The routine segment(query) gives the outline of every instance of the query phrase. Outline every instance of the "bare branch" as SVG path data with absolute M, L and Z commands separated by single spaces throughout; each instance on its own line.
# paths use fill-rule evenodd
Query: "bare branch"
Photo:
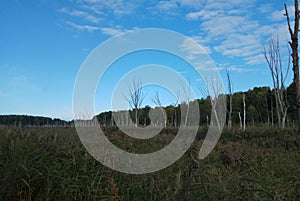
M 160 107 L 162 106 L 159 96 L 158 92 L 156 91 L 155 95 L 153 95 L 155 96 L 150 98 L 152 102 L 156 105 Z
M 132 87 L 129 87 L 128 96 L 125 96 L 125 97 L 128 102 L 130 106 L 135 112 L 135 125 L 138 126 L 138 121 L 139 123 L 138 116 L 138 109 L 140 108 L 143 101 L 145 97 L 145 95 L 143 92 L 142 87 L 142 83 L 140 80 L 136 80 L 135 77 L 132 82 Z

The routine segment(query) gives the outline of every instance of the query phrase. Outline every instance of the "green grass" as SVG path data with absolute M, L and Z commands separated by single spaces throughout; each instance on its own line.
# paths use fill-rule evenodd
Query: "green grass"
M 179 160 L 172 165 L 160 171 L 151 174 L 139 175 L 129 175 L 113 171 L 103 166 L 89 155 L 82 145 L 76 133 L 74 128 L 22 128 L 0 127 L 0 200 L 116 200 L 132 201 L 155 200 L 255 200 L 300 200 L 300 155 L 299 150 L 292 141 L 296 138 L 294 129 L 249 128 L 246 132 L 241 132 L 236 129 L 224 131 L 221 139 L 212 153 L 198 164 L 194 162 L 190 156 L 198 151 L 206 132 L 206 128 L 200 128 L 197 139 L 190 150 Z M 133 152 L 146 153 L 160 149 L 171 141 L 176 133 L 177 129 L 169 128 L 163 130 L 161 134 L 148 141 L 134 140 L 123 135 L 115 128 L 105 128 L 105 133 L 112 142 L 123 149 Z M 223 165 L 219 157 L 224 149 L 241 157 L 238 162 L 230 166 Z

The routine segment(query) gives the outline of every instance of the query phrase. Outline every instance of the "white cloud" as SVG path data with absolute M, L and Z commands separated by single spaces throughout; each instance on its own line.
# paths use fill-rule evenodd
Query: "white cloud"
M 122 0 L 81 0 L 80 3 L 83 8 L 91 10 L 94 12 L 98 14 L 103 14 L 108 13 L 105 11 L 108 11 L 114 14 L 115 15 L 120 15 L 118 16 L 132 14 L 138 7 L 142 6 L 143 1 L 134 0 L 130 1 Z
M 93 15 L 83 11 L 77 10 L 70 10 L 66 8 L 62 8 L 58 10 L 60 11 L 58 12 L 66 13 L 72 16 L 78 17 L 82 17 L 86 19 L 88 21 L 94 23 L 99 23 L 101 19 L 97 17 L 96 17 Z
M 83 30 L 91 32 L 99 30 L 104 34 L 112 36 L 123 32 L 124 30 L 115 24 L 114 20 L 117 21 L 126 15 L 134 15 L 138 18 L 143 11 L 148 12 L 147 14 L 140 16 L 141 18 L 152 17 L 159 14 L 167 16 L 185 16 L 186 21 L 195 21 L 190 23 L 199 23 L 199 37 L 202 41 L 198 41 L 209 54 L 213 51 L 231 58 L 240 57 L 245 60 L 248 64 L 254 64 L 260 61 L 261 46 L 270 36 L 278 33 L 282 44 L 286 43 L 287 39 L 286 22 L 282 14 L 284 10 L 279 10 L 274 8 L 274 3 L 266 3 L 255 0 L 249 0 L 245 1 L 239 0 L 216 0 L 212 1 L 204 0 L 160 0 L 156 1 L 142 0 L 133 0 L 129 1 L 121 0 L 81 0 L 76 2 L 80 9 L 74 10 L 62 9 L 61 12 L 66 12 L 73 16 L 81 17 L 92 22 L 98 22 L 103 18 L 103 23 L 101 27 L 88 25 L 80 25 L 68 21 L 68 25 L 79 30 Z M 182 47 L 189 52 L 191 58 L 198 54 L 204 54 L 187 42 L 186 40 Z M 293 6 L 289 6 L 288 8 L 292 16 Z M 270 18 L 273 23 L 265 24 Z M 192 39 L 197 40 L 197 36 Z
M 161 0 L 159 1 L 151 7 L 147 8 L 155 12 L 152 13 L 155 14 L 159 13 L 165 15 L 174 15 L 172 16 L 183 15 L 182 10 L 187 9 L 191 10 L 192 9 L 202 9 L 206 4 L 207 0 Z
M 100 29 L 99 27 L 87 25 L 81 25 L 68 21 L 67 20 L 66 24 L 72 27 L 73 28 L 74 28 L 81 31 L 85 31 L 92 32 Z
M 170 10 L 178 8 L 177 2 L 175 1 L 159 1 L 157 5 L 156 4 L 156 8 L 163 11 Z
M 222 66 L 217 66 L 219 67 L 215 66 L 215 65 L 214 61 L 210 60 L 205 60 L 207 61 L 199 61 L 197 62 L 195 67 L 197 70 L 204 71 L 211 71 L 213 72 L 222 70 L 225 68 Z
M 269 13 L 273 11 L 273 5 L 271 4 L 263 4 L 259 6 L 258 6 L 257 10 L 261 13 Z
M 229 71 L 236 72 L 240 73 L 247 72 L 251 71 L 253 69 L 239 67 L 235 66 L 232 66 L 228 68 Z
M 274 10 L 271 5 L 272 4 L 259 3 L 255 0 L 246 1 L 236 0 L 215 0 L 213 1 L 208 1 L 204 9 L 192 12 L 186 14 L 185 18 L 189 21 L 193 20 L 195 21 L 199 21 L 200 27 L 200 35 L 205 35 L 204 40 L 206 45 L 210 46 L 213 50 L 225 56 L 233 58 L 238 57 L 242 58 L 249 64 L 256 64 L 264 62 L 261 56 L 261 46 L 265 41 L 268 38 L 272 35 L 280 35 L 280 41 L 286 40 L 286 24 L 285 20 L 282 20 L 282 11 Z M 271 12 L 271 17 L 274 23 L 264 24 L 265 21 L 257 20 L 259 18 L 263 18 L 262 16 L 270 16 Z M 253 12 L 257 7 L 260 13 L 266 13 L 261 16 L 257 17 L 258 14 Z M 287 9 L 291 10 L 290 5 Z
M 186 7 L 187 8 L 199 9 L 204 7 L 206 5 L 206 1 L 208 0 L 161 0 L 163 1 L 158 1 L 157 6 L 165 10 L 167 9 L 182 8 Z
M 281 20 L 285 19 L 284 12 L 283 10 L 279 11 L 275 11 L 271 13 L 271 19 L 274 21 L 283 21 Z
M 197 11 L 199 12 L 192 12 L 187 14 L 186 17 L 187 20 L 196 20 L 200 17 L 202 16 L 202 11 Z
M 197 58 L 197 54 L 199 57 L 199 55 L 208 54 L 208 50 L 209 51 L 211 50 L 207 48 L 207 50 L 203 47 L 201 45 L 197 44 L 197 42 L 190 38 L 186 38 L 180 46 L 181 50 L 186 51 L 188 55 L 187 57 L 192 60 L 193 59 Z
M 123 32 L 120 28 L 115 28 L 103 27 L 105 28 L 101 28 L 99 29 L 103 32 L 101 33 L 112 36 L 120 34 Z
M 204 41 L 203 37 L 197 36 L 194 36 L 190 37 L 190 38 L 200 45 L 206 52 L 206 53 L 211 54 L 211 49 L 210 47 L 205 45 L 205 41 Z
M 253 35 L 252 35 L 232 34 L 224 40 L 222 41 L 220 45 L 215 47 L 214 49 L 219 52 L 220 52 L 224 55 L 228 56 L 243 57 L 252 55 L 257 53 L 260 52 L 260 45 Z
M 102 31 L 100 32 L 106 35 L 113 36 L 121 33 L 124 32 L 121 28 L 120 26 L 116 26 L 115 28 L 111 27 L 99 27 L 87 25 L 81 25 L 68 21 L 67 20 L 66 24 L 71 27 L 80 31 L 89 31 L 87 32 Z
M 196 9 L 203 8 L 206 4 L 207 0 L 178 0 L 179 3 L 183 6 L 191 7 Z
M 247 64 L 251 65 L 260 64 L 264 63 L 265 62 L 265 58 L 264 58 L 263 54 L 259 54 L 257 55 L 245 58 Z

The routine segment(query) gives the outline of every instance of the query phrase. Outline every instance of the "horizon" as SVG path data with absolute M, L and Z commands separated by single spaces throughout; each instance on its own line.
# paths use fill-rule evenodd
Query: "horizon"
M 289 37 L 285 18 L 283 14 L 283 4 L 287 3 L 288 9 L 292 13 L 292 1 L 282 1 L 278 2 L 268 1 L 262 2 L 254 0 L 246 2 L 232 0 L 230 1 L 218 0 L 211 2 L 207 1 L 189 0 L 112 2 L 100 0 L 64 1 L 46 1 L 24 2 L 15 0 L 0 2 L 0 8 L 2 29 L 0 55 L 1 53 L 0 68 L 1 72 L 0 97 L 2 101 L 0 108 L 0 114 L 15 114 L 56 118 L 65 120 L 73 118 L 72 111 L 72 101 L 74 85 L 81 67 L 89 54 L 102 43 L 112 37 L 129 31 L 144 28 L 155 28 L 171 30 L 190 37 L 203 47 L 213 61 L 221 76 L 227 94 L 226 68 L 230 71 L 234 92 L 244 92 L 254 88 L 267 86 L 272 89 L 272 79 L 266 62 L 260 49 L 270 37 L 278 35 L 281 46 L 282 58 L 285 66 L 289 56 L 286 48 Z M 181 61 L 168 55 L 162 55 L 155 52 L 145 51 L 125 56 L 112 64 L 105 77 L 101 81 L 103 87 L 97 88 L 95 95 L 96 103 L 95 108 L 96 114 L 111 110 L 110 98 L 115 86 L 124 74 L 138 66 L 161 62 L 175 69 L 194 86 L 199 86 L 198 79 L 191 70 L 186 70 L 185 64 Z M 155 86 L 146 86 L 148 93 L 142 108 L 146 105 L 154 106 L 150 99 L 157 90 L 160 94 L 164 106 L 174 103 L 174 95 L 164 88 Z M 290 68 L 286 88 L 292 83 L 292 73 Z M 205 95 L 198 91 L 195 98 L 200 98 Z M 186 43 L 188 51 L 193 51 L 193 47 Z
M 73 118 L 71 119 L 65 119 L 57 117 L 45 116 L 38 114 L 27 114 L 19 113 L 21 114 L 14 113 L 10 113 L 12 114 L 0 114 L 0 116 L 25 116 L 38 117 L 45 118 L 58 119 L 65 121 L 70 122 L 74 120 Z M 237 91 L 232 94 L 235 95 L 233 94 L 243 93 L 247 93 L 247 92 L 255 89 L 256 88 L 263 88 L 268 87 L 272 92 L 273 88 L 269 86 L 262 86 L 260 87 L 254 87 L 251 89 L 246 90 L 248 91 Z M 100 112 L 94 115 L 96 116 L 101 114 L 102 113 L 114 112 L 125 111 L 126 109 L 122 110 L 107 110 Z M 144 106 L 139 108 L 139 109 L 143 109 L 146 107 L 154 108 L 160 106 L 154 105 L 144 105 Z M 198 98 L 191 100 L 190 101 L 192 102 L 196 100 L 206 99 L 209 97 L 200 97 L 202 98 Z M 162 107 L 167 108 L 165 107 L 173 106 L 173 107 L 175 106 L 170 103 L 166 105 L 162 105 Z M 80 120 L 92 120 L 90 119 L 77 119 Z M 177 107 L 183 103 L 178 103 Z M 131 108 L 127 109 L 132 111 L 132 109 Z M 229 95 L 227 92 L 225 95 Z M 287 87 L 288 88 L 290 85 L 287 86 Z

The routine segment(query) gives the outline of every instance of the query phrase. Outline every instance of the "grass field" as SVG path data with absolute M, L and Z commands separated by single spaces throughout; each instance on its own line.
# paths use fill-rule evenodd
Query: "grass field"
M 207 128 L 201 128 L 192 147 L 182 158 L 172 165 L 160 171 L 154 173 L 141 175 L 130 175 L 110 170 L 99 163 L 83 148 L 74 128 L 55 127 L 51 128 L 24 128 L 0 127 L 0 200 L 108 200 L 115 201 L 119 200 L 132 201 L 195 200 L 300 200 L 300 151 L 293 142 L 296 136 L 294 129 L 281 130 L 277 128 L 248 128 L 245 133 L 234 130 L 225 130 L 214 151 L 206 158 L 198 163 L 190 157 L 198 151 Z M 163 147 L 173 139 L 177 131 L 173 128 L 164 129 L 160 135 L 144 142 L 131 139 L 122 134 L 115 128 L 104 128 L 106 135 L 112 142 L 121 148 L 133 152 L 148 153 Z M 222 158 L 222 153 L 230 153 L 235 159 L 227 164 Z

